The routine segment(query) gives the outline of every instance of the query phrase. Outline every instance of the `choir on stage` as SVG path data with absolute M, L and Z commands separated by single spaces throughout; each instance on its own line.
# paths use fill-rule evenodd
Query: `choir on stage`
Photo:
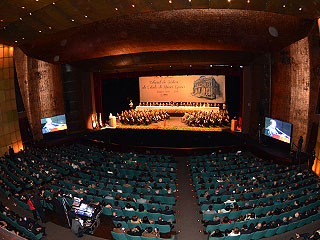
M 169 119 L 169 114 L 164 111 L 158 110 L 160 111 L 154 110 L 139 110 L 131 109 L 133 110 L 128 110 L 124 111 L 119 115 L 117 116 L 119 120 L 122 124 L 137 125 L 148 125 L 152 123 L 154 123 L 165 120 L 165 119 Z
M 170 101 L 172 102 L 141 102 L 140 101 L 139 106 L 180 106 L 197 107 L 214 107 L 225 108 L 225 104 L 221 103 L 217 103 L 199 102 L 176 102 Z
M 197 111 L 195 111 L 187 113 L 182 117 L 182 122 L 186 123 L 188 126 L 203 127 L 219 127 L 229 125 L 229 120 L 228 111 L 226 110 L 221 110 L 218 112 L 209 111 L 211 112 Z

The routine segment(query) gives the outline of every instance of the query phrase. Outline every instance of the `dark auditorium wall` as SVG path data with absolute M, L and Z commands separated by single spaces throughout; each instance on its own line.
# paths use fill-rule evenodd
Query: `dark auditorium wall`
M 24 54 L 19 48 L 15 48 L 14 53 L 14 58 L 19 85 L 23 101 L 29 122 L 31 130 L 33 136 L 33 140 L 39 140 L 43 138 L 41 128 L 40 119 L 57 115 L 64 114 L 64 108 L 63 93 L 61 77 L 61 70 L 60 65 L 55 65 L 35 59 Z
M 270 54 L 266 54 L 260 56 L 253 60 L 251 64 L 244 67 L 243 76 L 243 107 L 242 105 L 243 111 L 242 132 L 249 135 L 253 137 L 257 137 L 258 130 L 259 128 L 259 124 L 264 125 L 264 117 L 269 116 L 270 112 L 270 86 L 271 82 L 270 75 Z
M 84 72 L 80 69 L 78 69 L 67 64 L 62 65 L 62 73 L 63 91 L 65 103 L 65 109 L 66 117 L 68 128 L 68 133 L 77 133 L 86 131 L 88 128 L 88 120 L 89 122 L 91 117 L 92 111 L 92 105 L 91 82 L 91 73 Z
M 282 50 L 273 54 L 272 75 L 272 117 L 288 122 L 293 123 L 293 141 L 296 146 L 300 135 L 304 138 L 303 150 L 312 151 L 315 144 L 317 127 L 319 123 L 319 115 L 316 114 L 317 97 L 319 93 L 320 60 L 319 37 L 319 31 L 316 24 L 308 36 L 294 43 Z
M 114 115 L 121 112 L 121 111 L 129 109 L 129 101 L 133 99 L 134 105 L 139 104 L 139 78 L 127 78 L 121 79 L 115 78 L 113 79 L 105 79 L 101 81 L 102 100 L 103 108 L 104 119 L 106 120 L 110 113 Z

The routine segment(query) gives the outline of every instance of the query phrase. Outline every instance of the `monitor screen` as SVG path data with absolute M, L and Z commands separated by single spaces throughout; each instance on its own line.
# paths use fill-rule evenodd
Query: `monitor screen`
M 265 119 L 265 129 L 264 134 L 269 137 L 282 141 L 286 143 L 290 143 L 291 141 L 292 128 L 292 124 L 287 122 L 285 122 L 267 117 Z
M 43 134 L 64 130 L 68 129 L 67 128 L 66 120 L 65 115 L 57 115 L 59 116 L 55 116 L 41 119 L 41 123 L 42 131 Z

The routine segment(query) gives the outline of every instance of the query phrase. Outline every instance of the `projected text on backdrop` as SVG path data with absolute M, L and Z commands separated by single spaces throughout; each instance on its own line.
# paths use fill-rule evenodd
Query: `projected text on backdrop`
M 139 78 L 140 92 L 140 102 L 168 102 L 172 101 L 177 102 L 198 102 L 221 103 L 225 102 L 225 75 L 188 75 L 190 76 L 185 75 L 183 76 L 161 76 L 141 77 Z

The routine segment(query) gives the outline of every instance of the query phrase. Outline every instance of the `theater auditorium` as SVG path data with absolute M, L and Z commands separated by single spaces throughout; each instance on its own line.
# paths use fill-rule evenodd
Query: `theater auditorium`
M 187 240 L 320 239 L 320 0 L 0 0 L 0 239 L 55 240 L 59 239 L 116 240 Z

